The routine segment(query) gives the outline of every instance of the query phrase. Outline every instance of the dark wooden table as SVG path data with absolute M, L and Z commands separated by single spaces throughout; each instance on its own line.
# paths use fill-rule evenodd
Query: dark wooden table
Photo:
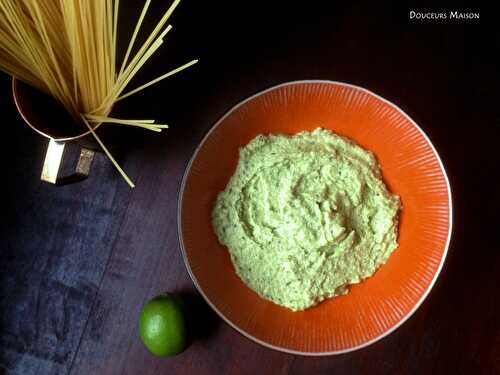
M 141 74 L 143 80 L 199 56 L 199 65 L 129 100 L 122 111 L 160 119 L 172 125 L 166 133 L 145 136 L 129 151 L 117 156 L 138 187 L 130 190 L 103 155 L 97 155 L 90 178 L 83 183 L 57 188 L 38 181 L 46 143 L 21 122 L 12 103 L 8 77 L 0 78 L 1 152 L 3 196 L 0 255 L 0 373 L 29 375 L 48 374 L 368 374 L 500 374 L 500 250 L 498 246 L 499 170 L 498 158 L 499 120 L 498 70 L 499 32 L 493 28 L 493 12 L 477 7 L 366 3 L 310 1 L 298 4 L 282 1 L 184 1 L 173 18 L 174 28 L 165 46 Z M 228 108 L 255 92 L 284 81 L 314 78 L 344 81 L 366 87 L 402 107 L 425 130 L 438 150 L 450 177 L 454 203 L 454 231 L 448 258 L 438 282 L 419 310 L 395 333 L 367 348 L 344 355 L 321 358 L 293 356 L 266 349 L 246 339 L 216 317 L 197 294 L 181 259 L 176 223 L 177 201 L 181 178 L 190 156 L 206 131 Z M 196 337 L 191 347 L 179 356 L 166 359 L 155 358 L 146 351 L 137 334 L 138 315 L 144 301 L 164 291 L 181 292 L 196 306 L 193 325 Z M 481 20 L 408 20 L 411 9 L 440 11 L 470 9 L 481 12 Z M 129 32 L 141 1 L 122 2 L 124 14 L 123 32 Z M 466 205 L 465 184 L 470 195 Z

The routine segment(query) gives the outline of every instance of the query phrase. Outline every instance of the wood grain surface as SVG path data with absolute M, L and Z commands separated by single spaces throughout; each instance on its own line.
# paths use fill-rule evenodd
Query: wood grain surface
M 499 187 L 498 170 L 498 68 L 499 32 L 493 28 L 493 12 L 476 7 L 378 3 L 256 1 L 252 2 L 184 0 L 172 20 L 175 28 L 160 51 L 138 78 L 150 78 L 199 56 L 200 64 L 119 105 L 117 113 L 158 118 L 172 127 L 160 135 L 145 135 L 118 158 L 137 186 L 131 191 L 102 154 L 96 157 L 89 179 L 78 184 L 57 188 L 38 181 L 46 142 L 21 122 L 12 103 L 8 76 L 0 76 L 0 114 L 3 130 L 0 150 L 3 184 L 0 247 L 0 373 L 29 375 L 48 374 L 380 374 L 500 374 L 500 315 L 498 229 Z M 397 331 L 375 344 L 353 353 L 321 358 L 293 356 L 263 348 L 234 331 L 212 312 L 195 290 L 182 261 L 177 232 L 177 201 L 181 178 L 194 149 L 211 125 L 227 110 L 246 97 L 274 84 L 299 79 L 331 79 L 363 86 L 394 102 L 410 115 L 430 137 L 443 160 L 451 182 L 454 205 L 454 231 L 448 258 L 436 285 L 419 310 Z M 137 331 L 138 314 L 145 300 L 165 291 L 182 293 L 191 308 L 189 321 L 194 337 L 192 345 L 181 355 L 163 360 L 150 355 L 141 343 Z M 480 9 L 481 21 L 409 21 L 408 12 L 413 9 L 447 10 Z M 125 35 L 131 31 L 142 0 L 122 1 L 123 19 L 120 26 Z M 165 2 L 153 2 L 153 20 Z M 79 148 L 72 146 L 67 162 L 70 166 Z

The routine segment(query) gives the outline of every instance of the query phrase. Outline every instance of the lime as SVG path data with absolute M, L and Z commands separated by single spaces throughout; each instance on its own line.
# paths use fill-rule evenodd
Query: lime
M 143 306 L 140 316 L 139 330 L 142 341 L 151 353 L 160 356 L 169 356 L 177 354 L 181 352 L 186 348 L 187 338 L 184 315 L 181 301 L 178 297 L 170 295 L 161 295 L 152 299 Z

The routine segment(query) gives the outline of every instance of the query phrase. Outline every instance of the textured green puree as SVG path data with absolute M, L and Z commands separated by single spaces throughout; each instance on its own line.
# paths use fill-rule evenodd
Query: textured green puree
M 357 283 L 370 276 L 386 261 L 397 245 L 397 223 L 400 199 L 389 192 L 382 180 L 380 168 L 373 154 L 345 138 L 323 128 L 310 132 L 302 132 L 293 136 L 283 135 L 258 136 L 240 150 L 239 164 L 225 189 L 219 194 L 213 212 L 213 226 L 220 242 L 228 248 L 237 274 L 252 289 L 262 297 L 293 310 L 303 310 L 320 302 L 326 298 L 347 293 L 349 285 Z

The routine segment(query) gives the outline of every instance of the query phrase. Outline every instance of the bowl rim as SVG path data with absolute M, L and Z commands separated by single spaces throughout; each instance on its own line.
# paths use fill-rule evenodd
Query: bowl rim
M 356 85 L 333 80 L 311 79 L 289 81 L 271 86 L 252 95 L 239 102 L 223 114 L 207 132 L 196 148 L 186 167 L 182 180 L 178 197 L 177 218 L 178 237 L 184 263 L 190 277 L 198 291 L 209 305 L 228 325 L 247 338 L 265 347 L 289 354 L 316 357 L 342 354 L 352 352 L 366 347 L 378 341 L 391 334 L 409 319 L 422 304 L 429 294 L 436 282 L 438 277 L 442 270 L 448 251 L 452 234 L 453 220 L 453 209 L 451 188 L 447 174 L 442 161 L 434 146 L 426 134 L 413 119 L 398 106 L 377 94 L 367 89 Z M 255 337 L 230 321 L 210 300 L 203 291 L 190 267 L 182 235 L 182 206 L 186 182 L 191 170 L 192 165 L 200 150 L 212 133 L 230 114 L 250 101 L 268 92 L 287 86 L 302 84 L 322 84 L 320 83 L 341 86 L 361 91 L 372 96 L 390 106 L 403 115 L 420 133 L 429 145 L 438 162 L 446 183 L 448 194 L 449 223 L 447 237 L 444 250 L 438 267 L 429 285 L 415 305 L 401 320 L 392 327 L 378 336 L 368 341 L 355 346 L 344 349 L 325 352 L 309 352 L 293 350 L 265 342 Z

